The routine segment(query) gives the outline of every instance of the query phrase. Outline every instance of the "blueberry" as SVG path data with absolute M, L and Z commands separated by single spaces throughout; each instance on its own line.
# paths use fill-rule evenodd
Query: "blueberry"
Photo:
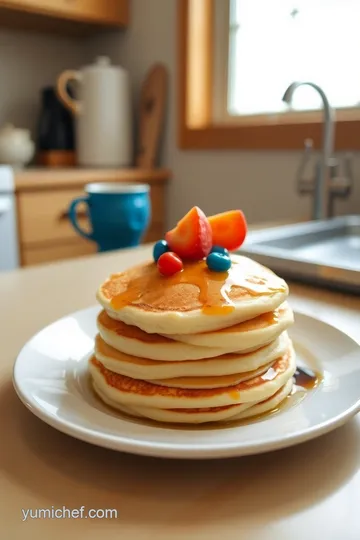
M 157 262 L 161 255 L 169 251 L 169 248 L 167 243 L 165 240 L 161 240 L 155 243 L 153 250 L 153 257 L 155 261 L 156 262 Z
M 215 245 L 212 248 L 210 253 L 221 253 L 221 254 L 229 256 L 229 251 L 225 248 L 221 246 Z
M 217 252 L 213 252 L 208 255 L 208 256 L 206 260 L 207 265 L 210 270 L 218 272 L 224 272 L 230 269 L 231 265 L 231 261 L 230 257 L 224 254 Z

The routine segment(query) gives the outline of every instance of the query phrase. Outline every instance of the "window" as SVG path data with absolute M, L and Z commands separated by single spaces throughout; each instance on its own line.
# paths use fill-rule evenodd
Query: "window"
M 304 139 L 313 138 L 315 149 L 322 146 L 323 118 L 321 100 L 313 88 L 304 86 L 296 90 L 291 110 L 282 100 L 286 88 L 295 80 L 307 80 L 322 87 L 336 112 L 335 150 L 358 150 L 360 146 L 360 73 L 358 58 L 360 46 L 360 0 L 178 0 L 178 98 L 178 142 L 181 149 L 303 149 Z
M 288 108 L 281 100 L 285 90 L 293 81 L 310 81 L 319 85 L 325 92 L 332 106 L 339 109 L 358 107 L 360 100 L 360 71 L 357 66 L 360 47 L 360 0 L 278 0 L 274 1 L 262 0 L 230 0 L 229 21 L 229 58 L 227 108 L 230 115 L 247 115 L 284 113 Z M 322 106 L 319 96 L 310 86 L 302 86 L 294 93 L 293 109 L 299 111 L 319 110 Z

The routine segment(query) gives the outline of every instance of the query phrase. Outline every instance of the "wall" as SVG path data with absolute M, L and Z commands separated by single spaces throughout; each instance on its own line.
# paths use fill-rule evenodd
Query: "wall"
M 36 124 L 40 102 L 40 91 L 42 87 L 53 84 L 58 74 L 65 69 L 79 67 L 88 59 L 87 41 L 73 38 L 36 34 L 31 32 L 6 30 L 0 29 L 0 126 L 9 121 L 19 127 L 26 127 L 34 131 Z
M 265 220 L 308 217 L 311 201 L 308 196 L 299 196 L 296 191 L 295 176 L 302 151 L 296 152 L 185 151 L 178 150 L 176 142 L 176 95 L 177 91 L 176 78 L 176 0 L 131 0 L 131 26 L 122 36 L 116 33 L 96 39 L 91 45 L 93 54 L 109 54 L 114 62 L 121 64 L 130 71 L 133 83 L 136 106 L 140 85 L 151 64 L 158 61 L 166 64 L 170 75 L 170 93 L 165 135 L 161 156 L 161 165 L 170 166 L 174 173 L 172 182 L 169 189 L 168 223 L 169 227 L 193 205 L 199 205 L 208 214 L 235 207 L 243 207 L 250 222 Z M 356 212 L 360 213 L 360 158 L 358 154 L 355 158 L 355 175 L 356 184 L 354 192 L 347 201 L 338 201 L 336 210 L 339 214 Z

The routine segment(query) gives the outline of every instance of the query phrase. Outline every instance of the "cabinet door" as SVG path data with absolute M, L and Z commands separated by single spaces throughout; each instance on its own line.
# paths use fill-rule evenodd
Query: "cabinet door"
M 100 23 L 112 25 L 124 25 L 128 23 L 128 7 L 129 0 L 27 0 L 0 0 L 0 7 L 12 8 L 17 10 L 46 15 L 59 18 L 91 23 Z
M 85 195 L 82 190 L 56 190 L 50 191 L 27 193 L 20 193 L 18 196 L 19 229 L 22 246 L 31 247 L 40 243 L 52 243 L 59 241 L 66 243 L 79 239 L 78 233 L 74 230 L 68 217 L 67 211 L 70 203 L 74 198 Z M 90 231 L 90 225 L 86 214 L 83 210 L 78 212 L 78 217 L 81 227 Z

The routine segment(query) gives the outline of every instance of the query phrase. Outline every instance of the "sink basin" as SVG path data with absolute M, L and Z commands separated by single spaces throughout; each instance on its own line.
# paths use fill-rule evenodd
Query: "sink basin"
M 350 292 L 360 293 L 360 214 L 329 219 L 322 221 L 315 221 L 249 232 L 246 240 L 238 253 L 250 257 L 286 278 L 338 289 Z

